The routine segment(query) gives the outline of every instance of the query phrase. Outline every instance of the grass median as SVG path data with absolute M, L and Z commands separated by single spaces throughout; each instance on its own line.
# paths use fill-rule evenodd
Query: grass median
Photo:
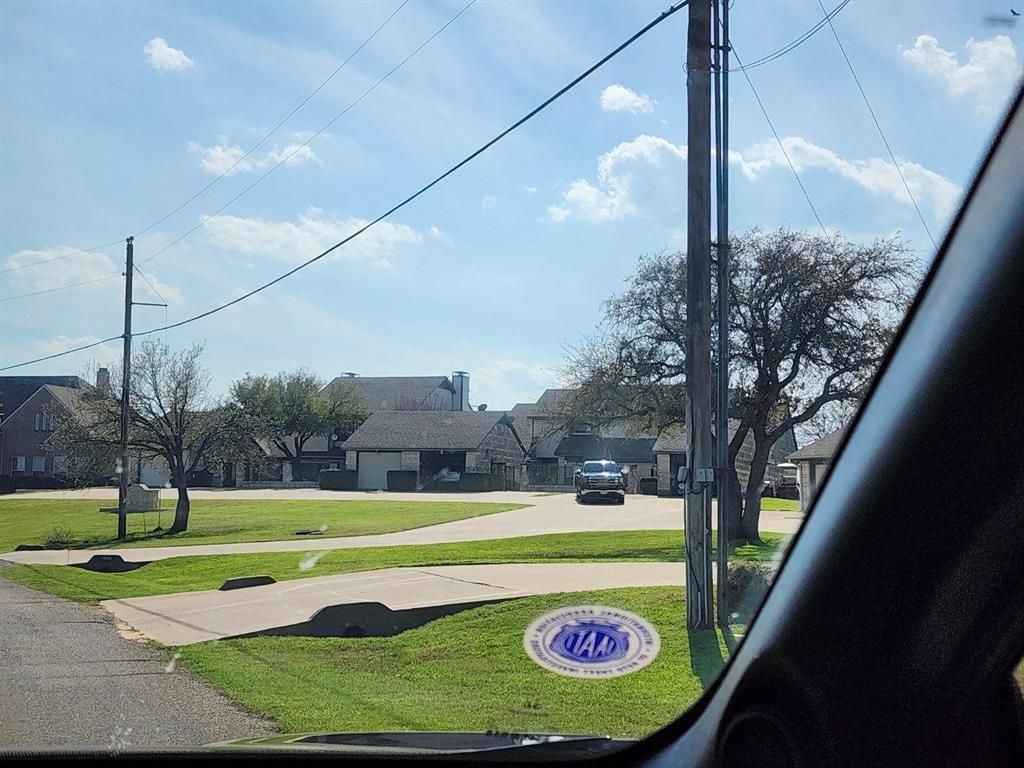
M 272 718 L 286 732 L 363 731 L 448 731 L 555 732 L 640 737 L 668 723 L 693 704 L 718 675 L 728 654 L 726 639 L 715 630 L 686 631 L 684 588 L 656 587 L 555 594 L 518 599 L 449 616 L 389 638 L 255 638 L 202 643 L 178 649 L 179 662 L 247 708 Z M 537 666 L 523 650 L 523 632 L 534 618 L 557 607 L 599 603 L 629 610 L 655 625 L 662 639 L 659 657 L 647 667 L 625 676 L 599 680 L 562 677 Z
M 160 513 L 133 513 L 128 516 L 128 538 L 123 542 L 117 542 L 117 515 L 98 512 L 101 507 L 117 506 L 115 501 L 91 499 L 21 499 L 0 499 L 0 552 L 10 551 L 20 544 L 44 544 L 52 529 L 60 529 L 70 534 L 75 549 L 144 546 L 166 546 L 304 539 L 310 537 L 296 535 L 297 531 L 324 528 L 323 536 L 353 536 L 389 533 L 522 508 L 529 505 L 505 503 L 450 501 L 343 500 L 197 499 L 192 501 L 188 531 L 171 535 L 155 530 L 159 525 L 166 529 L 173 522 L 173 502 L 166 502 Z
M 80 568 L 55 565 L 26 565 L 0 570 L 2 577 L 58 596 L 82 602 L 96 603 L 103 600 L 216 589 L 229 577 L 267 574 L 279 581 L 393 567 L 403 567 L 507 563 L 652 561 L 657 563 L 683 560 L 682 533 L 666 530 L 584 532 L 453 543 L 336 549 L 319 552 L 285 552 L 178 557 L 155 561 L 139 569 L 123 573 L 97 573 Z M 767 561 L 788 544 L 790 536 L 764 532 L 762 544 L 730 547 L 730 560 Z

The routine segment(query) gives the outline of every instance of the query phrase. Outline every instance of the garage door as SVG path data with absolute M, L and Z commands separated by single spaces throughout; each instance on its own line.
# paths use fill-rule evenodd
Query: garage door
M 387 471 L 401 469 L 401 453 L 397 452 L 378 453 L 360 452 L 358 456 L 358 489 L 387 489 Z

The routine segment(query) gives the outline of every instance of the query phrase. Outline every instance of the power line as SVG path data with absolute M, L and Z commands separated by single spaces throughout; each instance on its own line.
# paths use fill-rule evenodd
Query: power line
M 139 274 L 147 285 L 166 307 L 167 306 L 167 302 L 154 285 L 137 265 L 133 265 L 134 270 Z
M 937 244 L 924 217 L 881 126 L 850 59 L 847 54 L 835 27 L 832 23 L 831 18 L 826 15 L 826 19 L 846 63 L 889 155 L 898 174 L 906 190 L 919 219 L 927 234 L 934 248 L 937 248 Z M 824 12 L 824 6 L 819 2 Z
M 742 63 L 733 43 L 729 41 L 730 48 L 737 60 L 741 65 L 740 70 L 743 74 L 757 102 L 759 107 L 775 138 L 812 212 L 824 235 L 828 239 L 828 234 L 816 209 L 772 121 L 746 69 L 742 67 Z
M 74 256 L 86 253 L 90 253 L 119 244 L 121 241 L 120 239 L 100 245 L 85 249 L 80 250 L 54 257 L 12 267 L 0 270 L 0 274 L 15 271 L 26 268 L 33 267 L 65 259 Z
M 387 73 L 305 141 L 296 147 L 292 151 L 210 215 L 202 219 L 199 223 L 141 262 L 143 265 L 156 258 L 204 226 L 212 217 L 217 215 L 238 200 L 303 149 L 338 120 L 352 109 L 390 77 L 475 4 L 476 0 L 471 0 L 466 5 Z
M 826 17 L 818 22 L 803 34 L 790 43 L 774 52 L 754 61 L 747 65 L 729 70 L 731 72 L 741 71 L 755 68 L 771 62 L 785 55 L 801 45 L 809 39 L 827 23 L 831 24 L 831 19 L 838 15 L 851 0 L 844 0 L 830 12 L 826 12 L 823 5 L 822 9 Z
M 154 228 L 173 215 L 181 210 L 208 190 L 221 179 L 230 173 L 275 133 L 338 74 L 345 66 L 377 36 L 410 0 L 405 0 L 320 84 L 304 98 L 267 133 L 255 144 L 239 157 L 227 168 L 189 198 L 163 216 L 135 234 L 136 238 Z
M 575 87 L 605 64 L 688 4 L 688 0 L 682 0 L 669 8 L 617 47 L 528 113 L 473 152 L 412 194 L 370 222 L 322 252 L 266 283 L 226 303 L 181 321 L 140 332 L 134 335 L 142 336 L 180 327 L 212 315 L 241 302 L 287 278 L 321 259 L 342 246 L 358 237 L 375 225 L 398 211 L 454 173 L 534 117 Z M 121 336 L 115 336 L 86 345 L 33 360 L 1 367 L 0 371 L 8 370 L 70 354 L 121 338 Z
M 410 0 L 403 0 L 399 6 L 323 81 L 301 101 L 257 142 L 238 158 L 233 163 L 186 200 L 138 232 L 135 238 L 151 230 L 181 210 L 202 195 L 223 178 L 229 174 L 242 162 L 261 146 L 336 76 L 341 72 L 350 61 L 370 43 L 407 4 Z M 85 253 L 89 253 L 122 243 L 121 238 L 111 242 L 48 259 L 0 270 L 0 274 L 54 262 Z M 64 286 L 68 288 L 75 286 Z
M 57 292 L 73 288 L 85 286 L 118 278 L 122 276 L 118 274 L 111 274 L 80 282 L 16 295 L 8 297 L 0 298 L 0 303 L 41 295 Z

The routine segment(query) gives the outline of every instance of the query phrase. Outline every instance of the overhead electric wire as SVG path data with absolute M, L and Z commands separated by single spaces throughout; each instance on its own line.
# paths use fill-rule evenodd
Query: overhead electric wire
M 844 0 L 829 13 L 822 7 L 825 17 L 796 39 L 772 53 L 751 62 L 750 64 L 728 70 L 734 72 L 752 69 L 771 62 L 785 55 L 801 45 L 809 39 L 827 23 L 831 24 L 831 19 L 840 13 L 851 0 Z
M 920 221 L 934 248 L 937 248 L 937 244 L 908 183 L 875 113 L 851 61 L 847 54 L 836 29 L 827 14 L 825 20 L 828 24 L 834 36 L 838 46 L 854 80 L 896 170 L 910 199 Z M 824 6 L 819 2 L 824 12 Z
M 148 278 L 144 272 L 138 266 L 133 264 L 134 269 L 160 301 L 163 303 L 166 308 L 167 304 L 166 299 L 162 296 L 158 290 Z
M 237 194 L 193 227 L 141 262 L 145 264 L 154 259 L 204 226 L 210 219 L 223 211 L 247 193 L 283 165 L 363 100 L 417 54 L 475 4 L 476 0 L 471 0 L 414 50 L 346 107 L 307 139 Z
M 135 238 L 151 230 L 184 208 L 203 194 L 232 171 L 273 135 L 292 117 L 336 76 L 340 73 L 351 60 L 370 43 L 407 4 L 410 0 L 403 0 L 399 6 L 324 80 L 298 103 L 289 113 L 282 118 L 257 142 L 225 169 L 195 193 L 180 204 L 135 234 Z M 0 270 L 0 274 L 54 262 L 74 256 L 95 251 L 121 243 L 124 239 L 120 238 L 111 242 L 51 258 Z M 75 286 L 64 286 L 68 288 Z
M 741 65 L 741 70 L 765 119 L 769 126 L 803 194 L 812 212 L 824 235 L 828 239 L 828 233 L 799 174 L 788 153 L 746 69 L 742 68 L 742 63 L 736 51 L 735 44 L 729 41 L 730 50 Z
M 345 59 L 333 72 L 301 101 L 255 144 L 207 184 L 189 198 L 166 214 L 135 234 L 136 238 L 157 226 L 168 218 L 181 210 L 204 193 L 220 180 L 231 172 L 274 134 L 337 75 L 350 61 L 372 41 L 405 6 L 410 0 L 405 0 Z
M 123 241 L 120 239 L 86 249 L 80 250 L 54 257 L 12 267 L 10 267 L 0 270 L 0 274 L 15 271 L 22 269 L 41 265 L 57 261 L 85 253 L 90 253 L 119 244 Z
M 413 201 L 467 164 L 534 117 L 575 87 L 605 64 L 688 4 L 688 0 L 683 0 L 671 6 L 629 38 L 528 113 L 434 179 L 365 225 L 322 252 L 264 284 L 230 301 L 181 321 L 136 333 L 132 336 L 143 336 L 183 326 L 217 313 L 271 287 L 324 257 L 359 236 Z M 12 369 L 66 355 L 122 338 L 120 334 L 93 343 L 32 360 L 1 367 L 0 371 Z
M 0 303 L 41 295 L 57 292 L 68 289 L 85 286 L 118 278 L 123 275 L 118 274 L 112 274 L 76 283 L 49 288 L 2 298 L 0 298 Z

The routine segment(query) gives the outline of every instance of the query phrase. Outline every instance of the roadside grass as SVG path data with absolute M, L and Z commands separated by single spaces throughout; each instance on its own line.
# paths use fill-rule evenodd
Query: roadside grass
M 309 536 L 297 536 L 295 531 L 324 528 L 324 536 L 352 536 L 388 533 L 522 508 L 529 505 L 490 502 L 365 500 L 321 500 L 197 499 L 192 501 L 188 531 L 172 535 L 154 530 L 160 522 L 165 530 L 173 521 L 173 502 L 166 502 L 161 513 L 135 513 L 128 515 L 128 539 L 124 542 L 116 541 L 117 515 L 98 512 L 114 502 L 92 499 L 21 499 L 0 499 L 0 552 L 10 551 L 20 544 L 43 544 L 53 528 L 69 530 L 74 538 L 75 549 L 144 546 L 166 546 L 298 539 L 309 540 Z
M 215 641 L 178 648 L 179 662 L 247 708 L 274 719 L 284 732 L 365 731 L 447 731 L 556 732 L 641 737 L 668 723 L 693 704 L 720 673 L 728 653 L 725 638 L 715 630 L 685 630 L 685 590 L 680 587 L 654 587 L 557 594 L 518 599 L 449 616 L 389 638 L 257 638 Z M 530 622 L 548 610 L 581 604 L 603 604 L 632 611 L 656 626 L 661 638 L 660 655 L 647 667 L 622 677 L 594 680 L 559 676 L 536 665 L 523 650 L 523 633 Z
M 787 511 L 798 512 L 800 508 L 800 502 L 796 500 L 765 497 L 761 497 L 761 511 Z
M 0 569 L 0 576 L 33 588 L 80 602 L 97 603 L 104 600 L 217 589 L 227 577 L 268 574 L 279 581 L 393 567 L 512 563 L 619 561 L 681 562 L 684 555 L 681 532 L 666 530 L 584 532 L 452 543 L 339 549 L 327 550 L 318 559 L 312 551 L 177 557 L 156 561 L 136 570 L 123 573 L 100 573 L 59 565 L 26 565 Z M 789 535 L 764 533 L 762 545 L 750 544 L 730 547 L 730 561 L 767 561 L 788 544 Z M 300 564 L 316 559 L 314 564 L 302 571 Z

